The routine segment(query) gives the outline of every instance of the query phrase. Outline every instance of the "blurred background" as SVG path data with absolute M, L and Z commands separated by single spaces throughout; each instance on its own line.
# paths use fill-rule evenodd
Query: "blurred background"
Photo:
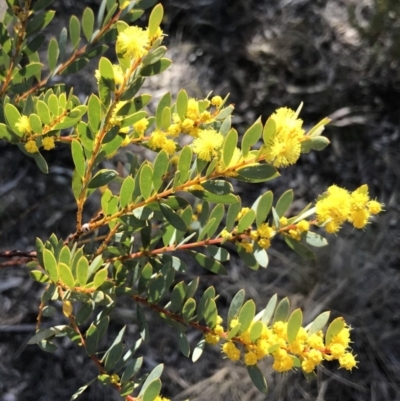
M 306 323 L 325 310 L 332 310 L 331 317 L 343 316 L 352 327 L 353 348 L 360 365 L 351 373 L 329 365 L 319 370 L 317 380 L 308 384 L 300 372 L 274 374 L 268 362 L 262 366 L 270 388 L 269 396 L 261 395 L 251 383 L 244 367 L 222 359 L 218 347 L 208 347 L 197 365 L 180 355 L 173 331 L 165 328 L 156 316 L 148 315 L 155 331 L 149 344 L 139 350 L 147 359 L 145 369 L 151 370 L 157 363 L 165 363 L 163 394 L 175 400 L 283 400 L 400 401 L 400 231 L 399 227 L 400 143 L 400 2 L 396 0 L 171 0 L 162 2 L 166 12 L 163 28 L 173 65 L 168 71 L 147 81 L 144 91 L 158 97 L 168 90 L 175 94 L 183 87 L 194 97 L 203 98 L 212 90 L 223 97 L 230 92 L 230 102 L 236 104 L 234 123 L 241 134 L 260 114 L 264 121 L 276 108 L 286 106 L 295 109 L 303 101 L 302 117 L 308 127 L 327 115 L 333 120 L 324 133 L 332 142 L 324 151 L 303 156 L 298 164 L 282 171 L 282 177 L 267 185 L 236 185 L 243 203 L 248 206 L 262 193 L 271 188 L 277 197 L 289 187 L 295 190 L 294 212 L 312 201 L 332 183 L 353 190 L 365 183 L 369 185 L 371 197 L 385 203 L 385 211 L 363 231 L 344 229 L 338 237 L 330 236 L 328 247 L 319 250 L 317 263 L 303 260 L 277 241 L 269 251 L 270 263 L 269 269 L 253 272 L 233 257 L 229 264 L 229 277 L 201 276 L 201 286 L 214 285 L 221 295 L 218 305 L 223 316 L 234 294 L 243 287 L 261 310 L 273 294 L 289 297 L 294 308 L 304 308 Z M 65 340 L 55 354 L 46 354 L 35 346 L 24 345 L 33 333 L 42 286 L 31 281 L 23 266 L 0 269 L 0 401 L 68 400 L 77 388 L 96 376 L 96 370 L 83 352 Z M 32 250 L 36 236 L 46 239 L 53 232 L 64 238 L 74 230 L 75 203 L 70 188 L 72 165 L 69 149 L 61 145 L 47 155 L 51 173 L 44 177 L 33 163 L 15 148 L 0 142 L 0 249 Z M 59 12 L 47 31 L 48 36 L 57 35 L 73 12 L 79 16 L 86 5 L 97 8 L 97 1 L 55 0 L 52 7 Z M 127 322 L 129 344 L 138 338 L 132 303 L 126 301 L 116 308 L 108 341 Z M 94 66 L 67 81 L 76 93 L 86 95 L 95 89 Z M 82 400 L 119 399 L 117 393 L 95 384 L 81 396 Z M 200 339 L 197 332 L 188 335 L 193 346 Z M 63 315 L 56 315 L 54 321 L 63 322 Z M 88 210 L 96 208 L 95 200 Z M 189 272 L 188 281 L 195 275 Z M 127 162 L 122 154 L 120 162 Z

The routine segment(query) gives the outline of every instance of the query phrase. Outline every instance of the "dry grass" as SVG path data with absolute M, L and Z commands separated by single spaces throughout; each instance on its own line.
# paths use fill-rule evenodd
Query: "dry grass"
M 157 331 L 144 351 L 148 359 L 146 369 L 165 361 L 164 392 L 176 400 L 311 400 L 372 401 L 400 400 L 399 299 L 399 195 L 400 174 L 398 169 L 400 90 L 399 60 L 393 50 L 397 25 L 395 3 L 384 24 L 372 34 L 360 33 L 349 20 L 348 5 L 354 5 L 354 17 L 360 26 L 367 27 L 376 14 L 373 0 L 328 0 L 232 1 L 228 8 L 223 0 L 169 1 L 166 5 L 168 16 L 165 30 L 169 35 L 171 53 L 176 65 L 170 74 L 154 81 L 148 88 L 157 95 L 166 89 L 176 93 L 181 86 L 187 87 L 194 96 L 202 96 L 213 88 L 217 94 L 231 92 L 231 101 L 237 105 L 236 122 L 241 128 L 261 114 L 265 117 L 281 104 L 295 107 L 304 100 L 304 118 L 309 124 L 330 113 L 335 118 L 327 132 L 333 145 L 323 152 L 303 157 L 300 165 L 285 171 L 279 181 L 269 186 L 278 194 L 288 187 L 294 188 L 297 198 L 296 205 L 300 208 L 333 182 L 352 189 L 365 182 L 369 184 L 371 193 L 386 204 L 386 213 L 371 224 L 365 232 L 345 231 L 339 238 L 331 238 L 329 247 L 320 251 L 318 263 L 310 264 L 289 253 L 280 242 L 270 253 L 271 264 L 268 269 L 253 273 L 233 257 L 227 278 L 203 276 L 202 286 L 215 285 L 221 294 L 220 305 L 222 313 L 237 290 L 243 286 L 261 309 L 273 293 L 290 297 L 294 306 L 304 308 L 306 319 L 310 320 L 323 310 L 332 310 L 332 317 L 342 315 L 353 326 L 354 348 L 360 362 L 358 369 L 350 373 L 333 368 L 319 370 L 317 381 L 307 384 L 300 373 L 276 375 L 265 365 L 270 391 L 268 398 L 258 393 L 251 384 L 243 367 L 223 360 L 217 348 L 208 350 L 196 365 L 179 355 L 173 332 L 166 330 L 157 317 L 150 317 Z M 96 372 L 81 352 L 66 342 L 55 355 L 45 354 L 37 348 L 23 345 L 33 328 L 40 287 L 30 281 L 23 269 L 11 268 L 0 272 L 0 387 L 1 401 L 66 399 Z M 31 249 L 35 235 L 45 238 L 53 231 L 65 237 L 72 229 L 74 202 L 69 190 L 71 167 L 68 149 L 58 149 L 49 164 L 54 168 L 46 178 L 25 158 L 12 148 L 0 144 L 0 235 L 2 248 Z M 130 312 L 133 306 L 126 301 L 115 312 L 115 332 L 127 318 L 129 341 L 137 339 L 137 329 Z M 104 393 L 104 388 L 95 385 L 82 399 L 118 399 L 115 393 Z M 242 186 L 239 191 L 245 202 L 252 202 L 266 187 Z M 199 336 L 193 332 L 191 339 L 194 345 Z

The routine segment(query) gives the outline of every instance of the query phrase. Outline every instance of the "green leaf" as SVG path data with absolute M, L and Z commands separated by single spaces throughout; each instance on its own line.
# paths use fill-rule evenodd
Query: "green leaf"
M 268 267 L 269 261 L 268 255 L 265 249 L 260 248 L 257 244 L 255 244 L 253 252 L 254 257 L 257 262 L 261 267 L 266 268 Z
M 180 216 L 169 207 L 167 205 L 160 203 L 160 209 L 167 221 L 175 228 L 180 231 L 185 232 L 186 232 L 187 228 L 186 224 Z
M 210 238 L 209 232 L 214 226 L 216 222 L 216 219 L 214 218 L 210 218 L 210 219 L 204 227 L 200 230 L 198 238 L 198 241 L 201 241 L 206 235 L 208 239 L 209 238 Z
M 316 260 L 316 255 L 308 248 L 297 241 L 289 237 L 285 236 L 284 240 L 287 245 L 295 252 L 299 255 L 307 259 L 312 260 Z
M 129 381 L 140 369 L 143 363 L 143 357 L 138 357 L 140 358 L 133 359 L 131 363 L 127 365 L 121 377 L 121 383 L 125 383 Z
M 274 119 L 270 117 L 267 121 L 264 127 L 263 132 L 263 140 L 265 145 L 268 145 L 270 141 L 274 138 L 276 130 L 276 125 Z
M 265 324 L 266 325 L 268 325 L 274 313 L 277 302 L 277 294 L 276 294 L 272 296 L 267 305 L 265 309 L 261 318 L 261 322 Z
M 248 229 L 253 223 L 255 219 L 256 215 L 255 211 L 251 209 L 247 211 L 247 212 L 239 221 L 237 228 L 237 232 L 240 233 L 241 233 Z
M 343 317 L 338 317 L 331 322 L 326 332 L 325 339 L 325 345 L 328 346 L 330 345 L 333 339 L 341 330 L 345 328 L 345 323 Z
M 302 326 L 303 316 L 301 309 L 295 309 L 297 310 L 293 311 L 288 320 L 287 325 L 287 336 L 289 344 L 293 343 L 295 341 L 300 328 Z
M 32 129 L 34 133 L 41 134 L 42 132 L 42 124 L 40 119 L 38 115 L 36 114 L 30 114 L 29 119 L 30 124 Z
M 6 120 L 8 125 L 18 136 L 22 137 L 24 133 L 17 128 L 16 125 L 19 121 L 21 119 L 21 115 L 17 108 L 12 104 L 11 103 L 7 103 L 4 108 L 4 112 Z
M 162 21 L 164 12 L 163 8 L 161 4 L 158 4 L 158 5 L 154 7 L 151 13 L 149 18 L 148 33 L 150 38 L 154 36 Z
M 231 129 L 224 140 L 223 149 L 222 154 L 223 152 L 223 161 L 225 166 L 228 167 L 231 161 L 238 143 L 238 134 L 236 130 L 235 129 Z
M 162 96 L 157 106 L 156 113 L 156 124 L 157 128 L 161 129 L 162 127 L 162 120 L 163 112 L 164 108 L 172 106 L 171 105 L 172 99 L 171 94 L 168 92 Z
M 189 323 L 192 319 L 196 310 L 196 301 L 192 298 L 188 298 L 190 299 L 187 299 L 183 306 L 182 311 L 182 316 L 186 323 Z
M 309 326 L 308 331 L 309 335 L 315 334 L 316 333 L 322 329 L 326 324 L 329 319 L 330 315 L 330 311 L 328 311 L 321 313 Z
M 180 172 L 180 182 L 183 183 L 187 181 L 192 160 L 192 150 L 190 146 L 184 146 L 180 154 L 178 161 L 178 169 Z
M 293 190 L 288 190 L 282 194 L 280 198 L 279 198 L 275 207 L 275 209 L 279 217 L 282 217 L 289 208 L 291 205 L 293 201 Z
M 168 49 L 164 46 L 159 46 L 161 47 L 158 47 L 154 50 L 148 53 L 142 60 L 142 65 L 144 66 L 151 65 L 159 61 L 165 54 L 167 50 Z
M 236 202 L 230 205 L 228 209 L 226 220 L 226 228 L 230 233 L 234 227 L 236 220 L 237 217 L 241 209 L 241 202 L 239 197 L 238 197 Z
M 191 281 L 187 286 L 186 293 L 186 298 L 190 298 L 194 296 L 194 295 L 197 290 L 199 283 L 199 277 L 197 277 Z
M 82 183 L 82 179 L 79 175 L 76 169 L 73 171 L 72 180 L 72 191 L 74 196 L 76 200 L 78 200 L 83 187 Z
M 160 60 L 155 63 L 154 64 L 143 67 L 140 72 L 141 76 L 145 77 L 159 74 L 166 70 L 172 63 L 173 62 L 169 59 L 165 58 L 161 58 L 161 60 Z
M 126 326 L 124 326 L 119 332 L 110 348 L 107 351 L 104 356 L 102 360 L 103 363 L 104 361 L 104 366 L 106 371 L 110 371 L 116 364 L 122 355 L 123 349 L 123 343 L 122 343 L 126 328 Z
M 43 10 L 50 6 L 53 2 L 55 0 L 39 0 L 35 2 L 32 7 L 32 11 L 38 11 Z
M 238 323 L 230 330 L 228 334 L 227 339 L 229 341 L 239 333 L 241 329 L 241 325 L 242 324 Z
M 108 269 L 107 267 L 105 268 L 100 270 L 96 273 L 93 281 L 93 285 L 95 289 L 99 288 L 106 280 L 108 275 Z
M 75 320 L 78 325 L 80 325 L 84 323 L 91 315 L 93 311 L 94 307 L 94 302 L 93 304 L 91 300 L 90 302 L 86 302 L 82 304 L 75 316 Z
M 262 333 L 264 326 L 265 325 L 261 322 L 259 321 L 252 323 L 250 330 L 250 336 L 252 343 L 256 343 L 257 341 L 260 337 Z
M 121 389 L 119 393 L 121 397 L 125 397 L 129 395 L 134 391 L 135 387 L 135 383 L 133 382 L 125 382 L 121 387 Z
M 203 339 L 201 339 L 197 345 L 195 347 L 192 354 L 192 361 L 193 363 L 197 362 L 203 353 L 205 346 L 205 340 Z
M 77 399 L 89 386 L 97 380 L 97 377 L 96 377 L 89 382 L 83 386 L 78 389 L 72 396 L 70 399 L 70 401 L 73 401 Z M 50 0 L 52 1 L 54 0 Z
M 287 321 L 289 315 L 290 303 L 287 297 L 286 297 L 280 301 L 276 309 L 274 316 L 273 323 L 280 321 L 285 322 Z
M 65 325 L 59 325 L 49 328 L 45 329 L 41 329 L 38 331 L 36 333 L 28 342 L 28 344 L 36 344 L 43 340 L 59 335 L 64 333 L 67 326 Z
M 85 164 L 85 157 L 83 149 L 81 145 L 77 140 L 73 139 L 72 141 L 71 148 L 72 156 L 76 169 L 77 172 L 81 178 L 84 178 L 86 169 Z
M 171 301 L 169 309 L 174 313 L 178 312 L 182 307 L 186 294 L 186 286 L 184 282 L 183 281 L 177 284 L 176 284 L 171 293 Z
M 152 278 L 149 283 L 148 288 L 148 301 L 151 303 L 156 303 L 160 298 L 165 291 L 166 290 L 165 285 L 165 280 L 162 274 L 160 272 L 157 276 Z
M 132 176 L 127 176 L 123 182 L 120 192 L 120 204 L 122 208 L 125 208 L 132 200 L 132 194 L 134 189 L 135 183 L 134 178 L 133 180 Z
M 176 104 L 176 110 L 178 114 L 181 121 L 184 121 L 186 117 L 187 108 L 188 104 L 188 97 L 187 92 L 183 89 L 182 88 L 178 94 Z
M 57 62 L 59 57 L 59 48 L 57 40 L 55 38 L 51 38 L 50 42 L 49 43 L 47 55 L 48 59 L 48 64 L 51 72 L 54 72 L 57 66 Z
M 247 366 L 247 370 L 252 381 L 258 390 L 264 394 L 268 394 L 268 389 L 266 380 L 261 371 L 257 365 L 252 365 L 254 366 Z
M 112 170 L 103 169 L 99 171 L 98 171 L 88 184 L 88 188 L 97 188 L 106 185 L 112 181 L 118 174 L 116 171 Z
M 238 197 L 232 194 L 222 195 L 217 195 L 205 190 L 204 191 L 198 190 L 192 190 L 190 191 L 189 191 L 193 196 L 211 203 L 218 203 L 229 204 L 236 203 L 238 199 Z
M 44 267 L 47 273 L 48 273 L 51 280 L 56 283 L 58 280 L 58 275 L 57 262 L 52 252 L 47 249 L 44 249 L 43 253 Z
M 171 124 L 171 110 L 169 107 L 165 107 L 163 110 L 162 114 L 161 123 L 161 127 L 165 130 L 169 129 L 168 128 Z
M 221 204 L 217 204 L 213 210 L 210 215 L 210 222 L 213 218 L 214 219 L 214 223 L 210 226 L 207 232 L 208 237 L 212 237 L 218 228 L 224 216 L 225 212 L 225 207 Z M 228 256 L 229 258 L 229 253 Z
M 44 174 L 48 174 L 48 166 L 45 159 L 44 158 L 38 151 L 37 153 L 33 154 L 33 158 L 34 158 L 36 164 L 39 168 Z
M 101 104 L 100 100 L 96 95 L 92 94 L 89 99 L 88 104 L 88 108 L 87 112 L 89 125 L 95 133 L 99 130 L 101 121 Z
M 231 130 L 232 120 L 231 116 L 229 114 L 222 123 L 220 127 L 219 132 L 224 136 L 226 136 L 229 132 Z
M 150 165 L 146 164 L 144 164 L 140 171 L 140 182 L 139 180 L 141 194 L 144 198 L 145 199 L 149 199 L 152 194 L 153 190 L 152 187 L 153 187 L 152 183 L 153 171 Z
M 164 366 L 163 364 L 159 364 L 153 369 L 147 377 L 137 398 L 141 399 L 143 397 L 144 393 L 147 388 L 154 380 L 159 379 L 163 371 Z
M 63 282 L 66 286 L 70 288 L 74 288 L 74 278 L 72 274 L 71 270 L 69 266 L 63 263 L 59 263 L 58 268 L 59 276 L 59 280 Z
M 268 215 L 271 209 L 273 200 L 273 195 L 272 191 L 268 191 L 259 197 L 254 204 L 253 203 L 252 209 L 256 211 L 256 223 L 257 227 L 258 227 L 265 222 Z
M 275 168 L 269 165 L 265 164 L 260 164 L 246 167 L 237 170 L 238 174 L 235 178 L 240 181 L 254 183 L 266 182 L 274 179 L 280 176 L 280 175 Z
M 260 119 L 258 119 L 245 133 L 242 140 L 241 148 L 243 156 L 246 157 L 248 154 L 252 146 L 257 143 L 257 142 L 260 138 L 262 133 L 263 127 Z
M 74 50 L 79 45 L 80 39 L 80 33 L 81 28 L 79 20 L 75 15 L 72 15 L 69 22 L 69 31 L 71 42 L 73 46 Z
M 92 323 L 86 332 L 85 336 L 86 342 L 86 349 L 87 353 L 89 356 L 95 354 L 96 352 L 99 340 L 99 336 L 98 331 L 95 325 Z
M 224 180 L 209 180 L 202 183 L 203 188 L 207 191 L 215 195 L 221 196 L 230 194 L 234 191 L 233 190 L 232 184 Z
M 216 274 L 222 275 L 226 275 L 227 271 L 225 267 L 219 262 L 202 254 L 192 251 L 188 252 L 201 266 L 210 271 Z
M 76 268 L 76 276 L 80 285 L 85 286 L 87 282 L 88 278 L 89 265 L 88 261 L 85 256 L 82 256 L 78 261 Z
M 47 25 L 51 22 L 55 15 L 55 11 L 51 10 L 43 13 L 36 14 L 35 13 L 33 18 L 28 22 L 26 30 L 26 35 L 30 38 L 33 34 L 43 30 Z
M 29 273 L 33 280 L 40 282 L 50 282 L 50 280 L 48 276 L 40 270 L 31 270 Z
M 0 139 L 2 139 L 6 141 L 11 143 L 15 143 L 19 142 L 19 139 L 17 135 L 6 125 L 2 123 L 0 123 Z
M 154 162 L 153 175 L 152 179 L 155 192 L 156 191 L 158 191 L 162 184 L 164 175 L 166 174 L 168 169 L 169 159 L 168 154 L 163 150 L 161 150 L 158 154 Z
M 107 352 L 104 363 L 104 366 L 106 371 L 110 371 L 116 364 L 120 359 L 122 355 L 123 351 L 123 347 L 124 347 L 122 343 L 119 343 L 112 345 Z
M 122 106 L 117 112 L 117 116 L 126 116 L 137 112 L 141 110 L 145 107 L 147 103 L 149 103 L 151 99 L 151 95 L 141 95 L 134 98 L 129 102 Z
M 230 256 L 229 252 L 225 249 L 217 246 L 214 246 L 210 245 L 212 246 L 207 246 L 207 253 L 209 253 L 211 257 L 221 262 L 225 262 L 230 260 Z
M 248 300 L 242 307 L 240 311 L 238 316 L 238 320 L 241 325 L 241 331 L 244 332 L 249 328 L 255 316 L 255 308 L 256 310 L 255 304 L 253 300 Z
M 154 401 L 159 394 L 161 390 L 161 381 L 160 379 L 156 379 L 147 385 L 144 391 L 142 399 L 144 401 Z
M 212 330 L 215 326 L 217 321 L 218 311 L 214 299 L 210 298 L 206 301 L 203 317 L 205 321 L 207 326 Z
M 212 286 L 207 288 L 207 289 L 202 295 L 199 302 L 197 310 L 197 320 L 200 321 L 204 316 L 204 312 L 207 300 L 211 298 L 215 298 L 215 288 Z
M 82 29 L 85 37 L 88 42 L 90 42 L 93 34 L 94 28 L 94 19 L 95 19 L 93 10 L 91 8 L 87 7 L 86 7 L 83 13 L 82 18 Z
M 320 235 L 310 231 L 309 230 L 306 234 L 305 241 L 310 245 L 316 247 L 323 247 L 327 245 L 328 245 L 328 243 L 326 239 Z
M 240 245 L 241 244 L 237 244 L 236 247 L 237 247 L 237 251 L 241 259 L 245 262 L 246 266 L 253 270 L 258 270 L 259 266 L 253 254 L 254 253 L 249 253 L 244 250 Z
M 245 291 L 246 290 L 242 289 L 237 292 L 232 300 L 228 311 L 227 322 L 227 327 L 229 328 L 231 324 L 232 319 L 237 318 L 243 305 L 244 300 L 245 296 Z
M 302 153 L 308 153 L 312 150 L 320 151 L 326 148 L 330 143 L 329 139 L 323 136 L 316 136 L 302 142 L 301 145 L 301 149 Z
M 34 76 L 40 72 L 43 66 L 44 65 L 38 62 L 32 62 L 27 65 L 16 71 L 16 72 L 13 76 L 14 81 L 15 80 L 20 80 L 25 79 L 25 80 L 33 76 Z

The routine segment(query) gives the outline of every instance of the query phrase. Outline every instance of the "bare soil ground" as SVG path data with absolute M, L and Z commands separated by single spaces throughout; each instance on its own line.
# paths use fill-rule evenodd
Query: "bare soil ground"
M 210 347 L 196 366 L 179 354 L 174 332 L 166 330 L 157 317 L 150 317 L 156 329 L 149 344 L 141 352 L 147 357 L 147 370 L 162 362 L 166 364 L 163 393 L 175 400 L 304 400 L 335 401 L 400 400 L 400 353 L 399 349 L 400 305 L 399 153 L 400 99 L 400 6 L 396 0 L 275 0 L 270 1 L 172 0 L 163 2 L 167 12 L 164 29 L 167 34 L 170 53 L 175 62 L 171 70 L 149 83 L 145 90 L 157 96 L 168 90 L 175 93 L 183 86 L 194 96 L 204 96 L 211 90 L 218 94 L 231 93 L 231 101 L 236 104 L 235 122 L 242 130 L 261 114 L 264 119 L 279 106 L 297 107 L 304 100 L 303 119 L 310 125 L 328 114 L 334 119 L 326 133 L 333 145 L 323 151 L 302 157 L 300 164 L 284 171 L 281 178 L 269 186 L 278 195 L 289 187 L 296 191 L 296 207 L 301 208 L 334 183 L 352 190 L 364 183 L 369 184 L 371 194 L 386 204 L 386 211 L 362 233 L 347 229 L 337 237 L 330 237 L 330 246 L 319 251 L 318 263 L 310 263 L 292 255 L 281 243 L 271 249 L 269 269 L 253 273 L 234 258 L 229 264 L 229 277 L 202 276 L 202 286 L 214 285 L 221 294 L 220 307 L 228 305 L 234 293 L 243 286 L 261 309 L 271 295 L 289 296 L 294 306 L 304 308 L 306 321 L 325 310 L 332 310 L 332 317 L 343 316 L 353 327 L 354 349 L 360 364 L 352 373 L 332 368 L 319 370 L 317 382 L 306 383 L 299 371 L 283 375 L 273 374 L 267 363 L 264 367 L 271 393 L 266 397 L 257 392 L 251 384 L 243 367 L 223 360 L 218 349 Z M 25 347 L 25 342 L 33 334 L 41 287 L 31 281 L 23 267 L 13 267 L 0 270 L 0 401 L 67 400 L 78 387 L 94 377 L 96 370 L 81 351 L 66 341 L 55 354 L 48 354 L 33 346 Z M 11 146 L 0 143 L 0 248 L 32 250 L 36 235 L 44 239 L 54 232 L 63 238 L 73 231 L 75 206 L 70 187 L 72 166 L 68 149 L 60 146 L 48 156 L 50 175 L 43 176 L 33 163 Z M 129 341 L 134 342 L 138 337 L 132 304 L 127 301 L 117 308 L 110 338 L 124 323 L 128 324 Z M 58 33 L 63 22 L 71 12 L 79 13 L 83 3 L 54 1 L 60 17 L 48 32 Z M 118 395 L 96 384 L 82 395 L 82 400 L 119 399 Z M 238 189 L 245 203 L 252 203 L 266 186 L 242 186 Z M 89 74 L 71 82 L 76 91 L 89 92 L 94 79 Z M 193 333 L 190 338 L 194 345 L 199 334 Z M 58 315 L 54 319 L 62 322 L 62 316 Z

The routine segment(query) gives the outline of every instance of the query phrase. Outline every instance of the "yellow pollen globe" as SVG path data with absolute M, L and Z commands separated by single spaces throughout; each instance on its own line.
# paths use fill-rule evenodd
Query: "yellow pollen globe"
M 150 43 L 147 31 L 143 30 L 143 29 L 136 26 L 130 26 L 123 31 L 119 33 L 116 44 L 117 52 L 121 52 L 126 56 L 132 59 L 136 60 L 142 57 L 147 54 Z
M 42 144 L 44 149 L 46 150 L 50 150 L 54 148 L 55 148 L 55 144 L 54 137 L 46 137 L 42 139 Z
M 29 140 L 31 141 L 26 142 L 24 146 L 26 151 L 29 153 L 35 153 L 39 151 L 39 150 L 35 141 L 33 140 Z

